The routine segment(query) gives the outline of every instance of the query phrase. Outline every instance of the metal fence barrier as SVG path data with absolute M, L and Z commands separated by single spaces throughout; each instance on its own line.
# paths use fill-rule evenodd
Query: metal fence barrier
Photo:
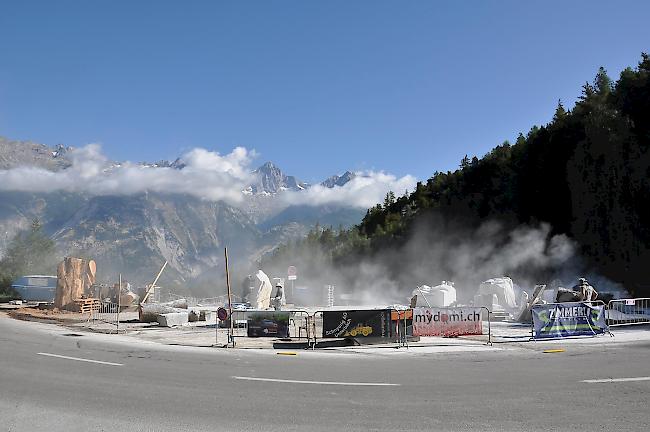
M 492 320 L 492 311 L 486 307 L 482 305 L 481 310 L 481 311 L 485 310 L 486 312 L 487 321 L 488 325 L 488 340 L 486 344 L 491 346 L 493 345 L 492 340 L 491 322 Z M 481 314 L 482 321 L 486 321 L 485 317 L 484 319 L 484 314 Z
M 312 349 L 315 349 L 318 338 L 321 337 L 322 339 L 323 325 L 323 311 L 314 311 L 311 316 L 309 324 L 308 322 L 309 339 L 312 345 Z
M 646 324 L 650 323 L 650 298 L 634 298 L 630 299 L 622 299 L 612 300 L 608 302 L 606 312 L 606 318 L 609 326 L 619 326 L 641 324 Z
M 93 308 L 90 314 L 89 322 L 95 325 L 102 322 L 116 326 L 116 332 L 119 332 L 119 306 L 117 303 L 107 302 L 101 302 L 97 308 Z
M 391 340 L 399 347 L 409 347 L 409 342 L 408 338 L 413 335 L 412 309 L 390 309 L 390 316 L 396 315 L 398 319 L 394 320 L 391 319 L 390 330 L 391 333 L 386 341 Z M 328 311 L 317 311 L 308 317 L 308 323 L 307 327 L 309 332 L 308 336 L 311 343 L 312 348 L 315 347 L 318 337 L 322 338 L 323 322 L 323 313 Z M 482 321 L 487 321 L 487 338 L 486 345 L 492 345 L 491 317 L 492 312 L 486 307 L 480 307 L 486 312 L 481 314 Z
M 289 327 L 290 329 L 289 335 L 291 338 L 304 339 L 311 340 L 310 324 L 311 324 L 309 312 L 305 311 L 299 310 L 301 311 L 290 311 Z
M 300 339 L 306 338 L 310 342 L 313 338 L 313 320 L 307 311 L 301 311 L 284 310 L 276 312 L 284 312 L 289 314 L 289 337 Z M 231 318 L 233 323 L 232 332 L 232 338 L 248 337 L 248 320 L 251 314 L 261 312 L 253 310 L 233 310 L 231 317 L 223 321 L 219 321 L 218 327 L 224 329 L 229 329 Z M 275 312 L 273 311 L 262 311 L 265 312 Z
M 397 348 L 404 347 L 408 349 L 409 345 L 408 337 L 413 335 L 413 320 L 412 322 L 413 313 L 413 309 L 402 309 L 398 310 L 394 309 L 390 311 L 391 323 L 391 332 L 392 330 L 392 322 L 395 321 L 395 335 L 397 346 Z M 410 326 L 407 322 L 411 321 Z
M 223 321 L 219 321 L 219 328 L 230 328 L 230 320 L 232 320 L 232 337 L 247 337 L 248 319 L 247 315 L 248 311 L 244 310 L 233 310 L 231 315 L 228 319 Z

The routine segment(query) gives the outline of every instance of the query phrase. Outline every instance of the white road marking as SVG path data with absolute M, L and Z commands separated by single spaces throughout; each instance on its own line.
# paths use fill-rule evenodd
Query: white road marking
M 330 385 L 351 386 L 399 386 L 402 384 L 386 383 L 355 382 L 343 382 L 321 381 L 289 380 L 291 379 L 278 379 L 268 378 L 250 377 L 234 376 L 231 378 L 238 380 L 258 381 L 287 383 L 304 384 Z
M 114 366 L 123 366 L 123 364 L 96 360 L 80 358 L 61 355 L 54 354 L 50 353 L 39 352 L 38 355 L 65 359 L 84 362 L 94 363 L 107 365 Z
M 633 377 L 631 378 L 620 378 L 598 379 L 584 380 L 581 382 L 590 383 L 604 383 L 623 382 L 646 381 L 650 381 L 650 377 Z

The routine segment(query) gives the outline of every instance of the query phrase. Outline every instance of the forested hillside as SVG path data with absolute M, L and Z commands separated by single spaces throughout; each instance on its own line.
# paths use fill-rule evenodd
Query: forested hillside
M 576 247 L 571 260 L 579 259 L 582 263 L 580 268 L 595 272 L 619 283 L 636 296 L 650 295 L 650 204 L 650 57 L 643 53 L 637 68 L 626 68 L 615 83 L 601 67 L 593 81 L 585 84 L 578 102 L 571 110 L 559 103 L 552 121 L 546 125 L 532 128 L 526 135 L 520 134 L 514 143 L 506 141 L 481 158 L 465 157 L 455 172 L 435 172 L 429 181 L 418 183 L 416 190 L 398 197 L 390 193 L 383 204 L 370 209 L 359 225 L 350 230 L 315 229 L 304 241 L 280 247 L 270 261 L 279 265 L 314 257 L 311 264 L 322 258 L 329 260 L 343 273 L 361 260 L 405 247 L 424 227 L 435 228 L 438 235 L 447 231 L 473 233 L 488 221 L 497 221 L 504 243 L 511 231 L 523 227 L 545 227 L 548 238 L 564 234 Z M 402 271 L 404 264 L 396 254 L 394 260 L 382 261 L 393 275 Z M 541 270 L 548 272 L 555 271 L 563 264 L 555 262 Z M 435 261 L 421 264 L 436 267 Z M 430 237 L 433 246 L 435 235 Z M 454 245 L 445 240 L 451 249 Z

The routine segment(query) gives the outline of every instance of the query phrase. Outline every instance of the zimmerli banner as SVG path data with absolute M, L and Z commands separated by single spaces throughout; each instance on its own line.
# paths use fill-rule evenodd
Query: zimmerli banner
M 465 307 L 458 308 L 414 308 L 413 313 L 413 336 L 453 336 L 482 334 L 481 308 Z
M 604 305 L 592 305 L 588 303 L 576 302 L 568 303 L 541 305 L 533 307 L 532 311 L 534 330 L 534 338 L 550 338 L 600 334 L 609 330 L 605 318 Z

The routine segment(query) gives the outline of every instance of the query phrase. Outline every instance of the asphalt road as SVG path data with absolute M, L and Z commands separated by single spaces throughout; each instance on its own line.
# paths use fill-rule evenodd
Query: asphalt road
M 69 335 L 71 331 L 52 325 L 16 321 L 0 314 L 0 430 L 15 431 L 235 431 L 414 430 L 535 431 L 570 430 L 574 431 L 649 430 L 650 380 L 611 382 L 582 382 L 593 379 L 650 377 L 650 343 L 571 345 L 564 353 L 544 354 L 544 344 L 531 343 L 522 348 L 495 351 L 397 355 L 299 352 L 296 356 L 278 355 L 270 350 L 258 351 L 171 347 L 136 341 L 126 337 L 84 333 L 80 336 Z M 249 378 L 279 380 L 262 381 Z

